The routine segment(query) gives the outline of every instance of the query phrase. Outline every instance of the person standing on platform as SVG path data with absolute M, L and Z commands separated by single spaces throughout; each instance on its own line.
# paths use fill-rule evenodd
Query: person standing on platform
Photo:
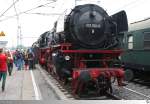
M 23 69 L 23 56 L 21 52 L 19 51 L 17 51 L 16 55 L 17 59 L 17 63 L 18 71 Z
M 11 53 L 10 52 L 9 50 L 6 54 L 8 59 L 7 61 L 8 71 L 10 77 L 13 69 L 13 57 Z
M 5 85 L 7 73 L 7 56 L 3 53 L 3 49 L 1 47 L 0 49 L 0 82 L 2 79 L 2 91 L 6 90 L 5 89 Z
M 34 57 L 34 55 L 31 49 L 28 50 L 28 54 L 29 66 L 29 70 L 33 69 L 34 68 L 33 64 L 34 65 L 33 61 Z
M 16 58 L 17 49 L 13 54 L 13 58 L 15 66 L 17 67 L 17 56 Z
M 25 52 L 24 57 L 25 67 L 25 69 L 26 71 L 29 67 L 28 56 L 27 52 Z

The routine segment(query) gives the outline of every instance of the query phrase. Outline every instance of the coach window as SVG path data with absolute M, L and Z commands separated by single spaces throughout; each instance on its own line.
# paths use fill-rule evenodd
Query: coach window
M 128 37 L 128 49 L 133 49 L 133 37 L 134 36 L 130 35 Z
M 150 49 L 150 32 L 144 32 L 144 49 Z

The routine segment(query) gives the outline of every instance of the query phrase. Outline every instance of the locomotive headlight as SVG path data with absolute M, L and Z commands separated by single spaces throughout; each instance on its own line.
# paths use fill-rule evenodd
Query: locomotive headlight
M 95 30 L 93 28 L 91 32 L 93 35 L 95 32 Z
M 52 56 L 56 56 L 56 53 L 52 53 Z
M 121 56 L 117 57 L 121 60 Z
M 65 56 L 65 60 L 68 60 L 66 61 L 70 60 L 71 57 L 69 56 Z

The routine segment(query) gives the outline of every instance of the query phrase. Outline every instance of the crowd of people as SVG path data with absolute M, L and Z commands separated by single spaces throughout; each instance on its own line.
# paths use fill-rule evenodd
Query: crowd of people
M 25 70 L 29 69 L 30 70 L 35 68 L 34 61 L 34 57 L 35 59 L 34 54 L 31 49 L 26 50 L 28 51 L 18 51 L 17 49 L 15 53 L 14 51 L 13 57 L 14 63 L 18 70 L 20 70 L 25 69 Z
M 5 85 L 7 73 L 7 70 L 10 77 L 12 74 L 13 69 L 13 65 L 15 65 L 16 66 L 18 71 L 23 70 L 23 69 L 26 70 L 30 70 L 35 69 L 35 64 L 34 62 L 35 56 L 32 50 L 33 49 L 29 49 L 25 51 L 23 50 L 17 50 L 14 52 L 13 53 L 9 51 L 6 51 L 4 52 L 3 48 L 0 48 L 0 82 L 2 79 L 2 91 L 6 90 L 5 89 Z

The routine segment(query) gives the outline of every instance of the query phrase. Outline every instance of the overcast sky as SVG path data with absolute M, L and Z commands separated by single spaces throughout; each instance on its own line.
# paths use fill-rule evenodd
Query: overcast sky
M 18 23 L 21 27 L 21 33 L 23 38 L 22 43 L 23 45 L 27 46 L 31 46 L 33 42 L 35 42 L 40 35 L 44 32 L 51 29 L 52 28 L 55 21 L 59 18 L 61 14 L 65 13 L 67 10 L 67 14 L 75 5 L 75 0 L 56 0 L 56 2 L 53 2 L 53 0 L 14 0 L 15 1 L 13 2 L 17 1 L 15 5 L 16 8 L 16 12 L 14 6 L 12 6 L 6 13 L 5 11 L 12 5 L 13 1 L 13 0 L 4 0 L 0 0 L 0 31 L 4 31 L 6 35 L 5 37 L 0 37 L 0 40 L 7 40 L 8 42 L 8 46 L 16 46 L 17 44 L 17 31 Z M 111 15 L 121 10 L 125 10 L 127 13 L 129 23 L 143 19 L 150 17 L 150 11 L 149 13 L 150 7 L 150 0 L 76 0 L 76 5 L 84 4 L 89 3 L 97 4 L 105 9 L 109 15 Z M 19 13 L 19 24 L 17 21 L 16 13 Z M 27 12 L 24 12 L 28 10 L 31 10 Z M 43 5 L 45 6 L 40 6 Z

